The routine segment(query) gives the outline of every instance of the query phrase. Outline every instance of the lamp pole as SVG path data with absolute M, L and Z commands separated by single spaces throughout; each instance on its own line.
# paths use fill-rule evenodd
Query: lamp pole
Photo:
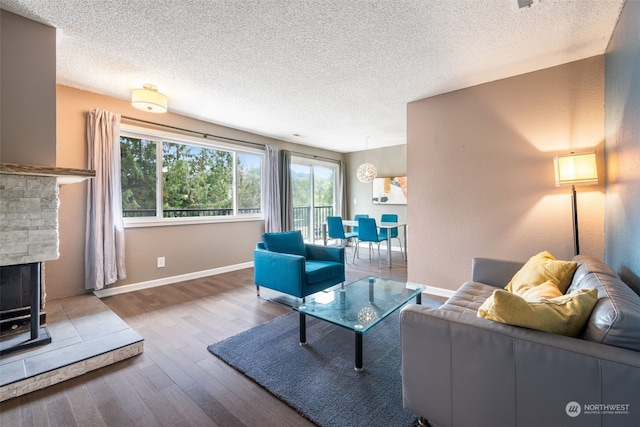
M 579 246 L 578 227 L 577 204 L 577 199 L 576 194 L 575 185 L 572 185 L 572 211 L 573 225 L 574 245 L 574 249 L 575 255 L 579 255 Z

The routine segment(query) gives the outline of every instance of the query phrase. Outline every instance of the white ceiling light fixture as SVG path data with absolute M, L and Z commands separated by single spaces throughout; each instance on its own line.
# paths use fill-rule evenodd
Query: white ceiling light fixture
M 367 183 L 371 183 L 375 179 L 377 175 L 377 171 L 375 167 L 367 161 L 368 143 L 368 136 L 365 144 L 365 162 L 358 167 L 357 172 L 357 177 L 360 182 Z
M 168 101 L 166 95 L 159 93 L 157 87 L 152 84 L 144 84 L 142 89 L 133 89 L 131 103 L 136 108 L 144 111 L 156 113 L 163 113 L 167 112 Z

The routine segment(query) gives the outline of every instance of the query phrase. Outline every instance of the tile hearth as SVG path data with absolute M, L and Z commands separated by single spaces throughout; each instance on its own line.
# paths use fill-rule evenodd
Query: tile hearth
M 88 294 L 56 300 L 47 301 L 45 309 L 47 313 L 47 326 L 53 343 L 20 352 L 8 354 L 0 357 L 0 402 L 32 392 L 134 356 L 143 352 L 143 338 L 107 307 L 102 301 L 92 294 Z M 29 331 L 19 336 L 4 337 L 0 340 L 4 345 L 9 340 L 29 339 Z

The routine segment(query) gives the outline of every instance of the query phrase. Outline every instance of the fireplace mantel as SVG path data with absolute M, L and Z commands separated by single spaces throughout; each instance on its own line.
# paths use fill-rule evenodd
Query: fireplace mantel
M 8 163 L 0 163 L 0 174 L 40 176 L 53 176 L 57 178 L 58 185 L 77 183 L 87 179 L 95 177 L 95 171 L 93 170 L 66 168 L 41 166 L 35 165 L 28 165 Z

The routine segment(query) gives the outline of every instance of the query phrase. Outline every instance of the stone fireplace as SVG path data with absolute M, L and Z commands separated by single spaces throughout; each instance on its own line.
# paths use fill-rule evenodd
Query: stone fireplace
M 31 333 L 29 340 L 10 348 L 0 348 L 0 354 L 44 344 L 51 342 L 51 338 L 45 326 L 40 325 L 47 318 L 43 310 L 46 299 L 46 289 L 42 267 L 44 262 L 56 260 L 59 256 L 58 213 L 59 200 L 58 195 L 59 185 L 81 181 L 95 175 L 93 171 L 0 163 L 0 291 L 2 295 L 2 304 L 0 304 L 0 331 L 4 334 L 14 331 L 21 331 L 27 324 Z

